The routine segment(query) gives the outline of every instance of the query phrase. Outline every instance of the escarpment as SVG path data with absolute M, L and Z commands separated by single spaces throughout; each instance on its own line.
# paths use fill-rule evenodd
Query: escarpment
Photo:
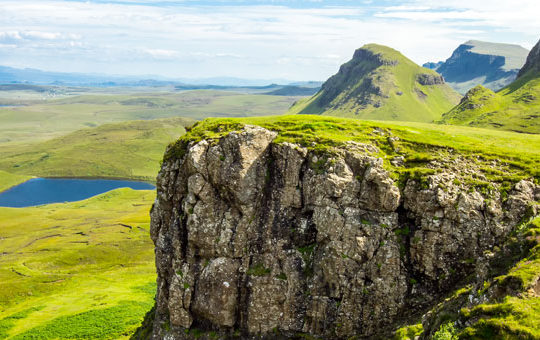
M 461 182 L 458 171 L 461 165 L 450 162 L 433 162 L 423 178 L 408 177 L 398 183 L 386 167 L 378 146 L 367 143 L 349 142 L 325 151 L 276 140 L 278 133 L 256 126 L 246 125 L 219 138 L 188 142 L 165 159 L 157 179 L 157 197 L 151 213 L 151 236 L 155 244 L 158 287 L 152 337 L 156 339 L 235 338 L 291 338 L 307 335 L 329 339 L 367 338 L 386 337 L 406 317 L 423 311 L 452 289 L 454 284 L 477 269 L 469 259 L 482 258 L 484 251 L 494 248 L 530 212 L 531 202 L 540 199 L 540 187 L 527 180 L 521 180 L 503 195 L 498 190 L 483 193 Z

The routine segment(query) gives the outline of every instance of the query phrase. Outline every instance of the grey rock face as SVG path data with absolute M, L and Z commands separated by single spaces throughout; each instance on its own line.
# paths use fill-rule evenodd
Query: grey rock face
M 477 257 L 491 247 L 519 221 L 539 190 L 531 182 L 521 181 L 513 190 L 504 204 L 497 195 L 488 201 L 475 191 L 467 192 L 453 183 L 453 174 L 443 172 L 429 177 L 427 188 L 410 179 L 401 192 L 384 168 L 382 159 L 372 156 L 378 150 L 372 145 L 350 143 L 331 154 L 318 154 L 294 144 L 273 142 L 276 133 L 255 126 L 246 126 L 242 131 L 231 133 L 217 141 L 205 140 L 190 144 L 184 157 L 165 162 L 157 178 L 157 198 L 152 210 L 151 235 L 155 244 L 158 287 L 153 335 L 155 339 L 192 339 L 196 337 L 188 329 L 215 332 L 223 337 L 260 338 L 285 338 L 304 333 L 329 339 L 368 338 L 387 335 L 401 318 L 433 301 L 463 275 L 475 271 L 462 263 L 465 259 Z

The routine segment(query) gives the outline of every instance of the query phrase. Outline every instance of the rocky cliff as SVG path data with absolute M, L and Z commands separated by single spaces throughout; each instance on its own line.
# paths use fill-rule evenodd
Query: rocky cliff
M 515 79 L 527 56 L 528 50 L 518 45 L 485 42 L 474 40 L 470 40 L 460 45 L 444 63 L 426 63 L 424 66 L 434 69 L 441 74 L 450 86 L 460 93 L 464 93 L 477 85 L 481 85 L 495 91 L 500 89 L 509 84 Z
M 152 335 L 156 339 L 235 338 L 287 338 L 313 336 L 329 339 L 370 338 L 387 336 L 403 321 L 426 310 L 464 278 L 477 270 L 475 263 L 502 241 L 522 219 L 537 212 L 533 202 L 540 199 L 540 187 L 529 180 L 523 179 L 504 190 L 481 190 L 463 179 L 481 172 L 487 161 L 494 170 L 507 165 L 498 162 L 454 156 L 428 162 L 423 176 L 410 175 L 395 177 L 392 169 L 406 168 L 407 160 L 400 156 L 387 160 L 382 150 L 399 148 L 400 139 L 387 129 L 375 128 L 369 133 L 381 143 L 345 142 L 332 148 L 319 149 L 316 142 L 297 144 L 284 141 L 278 133 L 258 126 L 226 124 L 215 128 L 217 135 L 211 138 L 184 138 L 169 149 L 157 179 L 157 198 L 151 212 L 151 236 L 155 244 L 158 287 Z
M 540 39 L 532 49 L 528 55 L 524 66 L 520 69 L 518 76 L 518 77 L 522 77 L 526 75 L 527 74 L 536 74 L 540 73 Z

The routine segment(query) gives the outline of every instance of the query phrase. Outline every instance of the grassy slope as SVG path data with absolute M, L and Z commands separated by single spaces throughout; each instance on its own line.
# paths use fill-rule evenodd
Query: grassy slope
M 3 171 L 0 170 L 0 192 L 4 191 L 8 189 L 13 186 L 17 185 L 31 178 L 31 176 L 13 174 Z
M 534 177 L 540 180 L 540 135 L 529 135 L 485 129 L 411 122 L 391 122 L 371 121 L 310 115 L 295 115 L 253 118 L 208 119 L 194 126 L 189 133 L 180 138 L 170 150 L 166 157 L 182 153 L 187 141 L 205 138 L 212 138 L 240 128 L 245 124 L 258 125 L 279 132 L 276 142 L 290 142 L 297 143 L 316 150 L 327 150 L 333 146 L 338 146 L 350 141 L 373 143 L 381 149 L 381 156 L 390 170 L 407 171 L 407 169 L 393 169 L 389 162 L 391 158 L 401 155 L 409 159 L 411 164 L 419 162 L 418 157 L 423 157 L 429 160 L 444 156 L 451 156 L 446 153 L 451 149 L 465 156 L 478 158 L 478 162 L 497 160 L 505 167 L 504 173 L 498 173 L 495 168 L 487 170 L 489 180 L 498 181 L 515 180 L 522 178 Z M 372 132 L 377 128 L 388 130 L 394 136 L 399 137 L 399 141 L 389 142 L 386 136 Z
M 115 177 L 154 180 L 159 168 L 159 162 L 168 143 L 176 139 L 185 132 L 184 126 L 192 125 L 195 120 L 184 118 L 170 118 L 166 119 L 143 121 L 132 121 L 103 125 L 96 128 L 89 128 L 77 131 L 67 135 L 43 142 L 24 145 L 12 145 L 4 146 L 0 151 L 0 168 L 15 174 L 20 174 L 40 176 Z
M 0 208 L 0 248 L 2 252 L 0 259 L 0 338 L 17 335 L 16 339 L 35 338 L 119 338 L 135 329 L 147 311 L 152 307 L 155 290 L 155 276 L 153 247 L 149 235 L 149 210 L 155 196 L 155 191 L 136 191 L 128 189 L 118 189 L 84 201 L 27 208 Z M 120 223 L 131 226 L 132 228 L 123 227 Z
M 447 111 L 456 104 L 460 96 L 447 85 L 422 85 L 415 81 L 418 74 L 436 74 L 436 72 L 419 66 L 395 50 L 384 46 L 372 44 L 362 47 L 376 54 L 382 54 L 386 60 L 398 60 L 397 66 L 385 65 L 379 67 L 360 78 L 354 80 L 355 84 L 350 86 L 327 106 L 322 107 L 319 103 L 321 92 L 309 99 L 302 100 L 292 107 L 289 113 L 320 114 L 366 119 L 411 121 L 430 122 L 441 117 L 442 113 Z M 379 96 L 372 97 L 383 103 L 380 108 L 370 104 L 364 107 L 359 106 L 356 100 L 357 95 L 353 92 L 362 82 L 365 77 L 371 77 L 387 98 Z M 416 91 L 423 91 L 425 98 L 420 98 Z
M 293 97 L 243 94 L 231 92 L 204 90 L 193 91 L 165 93 L 129 94 L 119 94 L 115 95 L 99 94 L 73 96 L 56 100 L 48 100 L 40 104 L 17 107 L 0 107 L 0 144 L 17 143 L 50 139 L 86 127 L 93 127 L 105 123 L 131 120 L 164 118 L 180 116 L 198 119 L 212 116 L 217 117 L 223 116 L 234 117 L 283 114 L 298 97 Z
M 536 74 L 528 74 L 518 79 L 507 87 L 496 93 L 479 86 L 475 88 L 467 95 L 468 99 L 444 114 L 441 123 L 481 127 L 496 128 L 504 130 L 532 133 L 540 133 L 540 75 Z

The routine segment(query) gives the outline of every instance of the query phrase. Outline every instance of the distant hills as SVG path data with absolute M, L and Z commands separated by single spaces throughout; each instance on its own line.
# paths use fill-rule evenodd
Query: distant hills
M 419 66 L 394 49 L 382 45 L 368 44 L 355 51 L 353 58 L 339 68 L 339 72 L 327 80 L 315 96 L 297 102 L 288 113 L 317 114 L 351 117 L 363 119 L 390 120 L 429 122 L 440 118 L 443 113 L 449 110 L 459 101 L 460 95 L 447 85 L 439 74 L 432 70 Z
M 0 84 L 13 85 L 13 84 L 30 85 L 80 86 L 85 87 L 162 87 L 166 86 L 173 87 L 178 90 L 208 89 L 229 90 L 236 90 L 263 93 L 268 92 L 276 92 L 276 95 L 311 95 L 317 92 L 322 82 L 313 81 L 293 82 L 283 79 L 247 79 L 231 77 L 219 77 L 195 79 L 186 78 L 174 79 L 167 79 L 162 77 L 145 75 L 137 76 L 126 76 L 78 73 L 51 72 L 27 68 L 21 69 L 4 66 L 0 66 Z
M 475 40 L 469 40 L 459 46 L 445 62 L 440 62 L 436 63 L 432 62 L 426 63 L 422 66 L 435 70 L 442 75 L 447 83 L 457 91 L 463 94 L 468 90 L 473 87 L 480 84 L 489 89 L 496 91 L 511 83 L 517 76 L 519 70 L 524 64 L 529 51 L 521 46 L 512 44 L 493 43 Z
M 529 53 L 525 64 L 517 73 L 517 79 L 498 92 L 494 92 L 486 87 L 479 85 L 470 90 L 456 107 L 444 114 L 441 123 L 482 127 L 496 128 L 506 130 L 531 133 L 540 133 L 540 40 Z

